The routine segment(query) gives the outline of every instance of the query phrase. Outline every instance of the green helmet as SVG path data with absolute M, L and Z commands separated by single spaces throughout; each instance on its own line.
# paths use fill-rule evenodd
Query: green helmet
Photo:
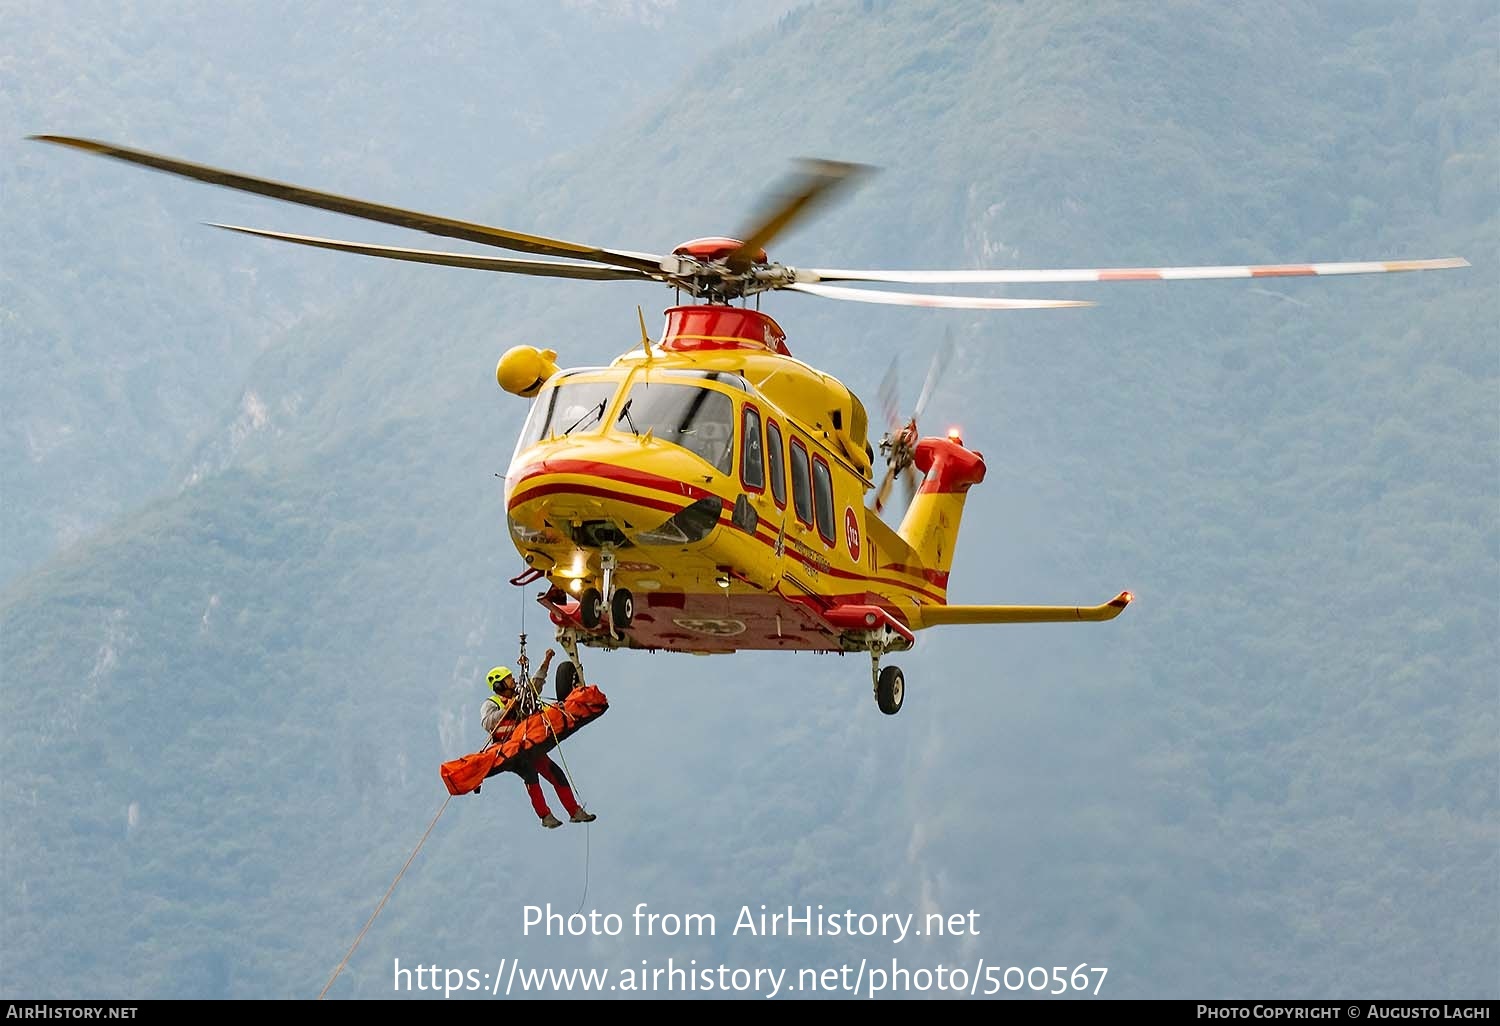
M 502 666 L 496 666 L 489 671 L 487 675 L 487 681 L 492 691 L 498 691 L 506 680 L 513 677 L 513 673 L 508 667 Z

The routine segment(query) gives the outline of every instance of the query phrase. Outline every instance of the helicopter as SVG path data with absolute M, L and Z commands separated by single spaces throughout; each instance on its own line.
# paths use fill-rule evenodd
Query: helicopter
M 881 387 L 888 429 L 878 446 L 887 467 L 878 482 L 867 408 L 842 381 L 793 356 L 781 325 L 758 308 L 761 294 L 787 290 L 834 300 L 949 309 L 1010 310 L 1092 306 L 1088 301 L 1009 298 L 873 290 L 859 283 L 1012 285 L 1318 276 L 1434 270 L 1469 266 L 1463 258 L 1263 265 L 1029 270 L 860 270 L 793 267 L 770 259 L 765 246 L 871 169 L 832 160 L 805 160 L 738 237 L 704 236 L 659 253 L 597 247 L 368 202 L 89 139 L 38 134 L 33 139 L 236 190 L 545 259 L 525 259 L 360 243 L 226 224 L 212 226 L 287 243 L 387 259 L 534 276 L 666 284 L 677 293 L 654 340 L 638 307 L 640 337 L 608 365 L 562 368 L 555 350 L 519 344 L 500 356 L 495 373 L 500 388 L 531 403 L 504 480 L 505 527 L 526 568 L 509 582 L 520 587 L 547 582 L 538 596 L 568 657 L 558 668 L 553 687 L 559 701 L 584 680 L 579 648 L 632 649 L 714 655 L 750 650 L 868 653 L 877 707 L 893 716 L 905 702 L 905 675 L 883 657 L 912 649 L 918 632 L 941 625 L 1112 621 L 1135 599 L 1127 590 L 1098 605 L 953 605 L 946 600 L 967 493 L 985 479 L 986 463 L 957 430 L 926 437 L 917 429 L 947 348 L 940 352 L 912 416 L 896 415 L 892 387 Z M 908 502 L 896 527 L 883 519 L 887 502 L 898 479 Z

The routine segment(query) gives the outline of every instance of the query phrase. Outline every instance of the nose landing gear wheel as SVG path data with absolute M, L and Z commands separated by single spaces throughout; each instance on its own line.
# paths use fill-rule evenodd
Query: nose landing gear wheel
M 628 589 L 621 588 L 616 590 L 610 601 L 610 613 L 611 623 L 616 631 L 627 629 L 633 620 L 633 596 Z
M 555 673 L 554 688 L 556 699 L 559 703 L 563 702 L 576 685 L 578 680 L 578 671 L 573 662 L 571 660 L 560 663 Z
M 584 627 L 590 630 L 596 629 L 602 621 L 603 607 L 603 601 L 602 596 L 598 589 L 590 587 L 583 592 L 580 598 L 580 619 Z
M 901 670 L 895 666 L 887 666 L 881 669 L 876 688 L 877 703 L 881 711 L 889 716 L 899 712 L 904 700 L 904 677 Z

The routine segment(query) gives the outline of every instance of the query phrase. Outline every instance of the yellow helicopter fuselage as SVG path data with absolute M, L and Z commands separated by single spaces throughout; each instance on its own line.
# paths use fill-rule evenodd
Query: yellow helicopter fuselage
M 627 352 L 606 367 L 553 371 L 539 388 L 506 478 L 505 500 L 510 536 L 528 566 L 551 582 L 542 599 L 559 627 L 577 627 L 583 644 L 708 653 L 743 649 L 839 651 L 867 650 L 872 633 L 883 635 L 885 651 L 909 648 L 925 607 L 943 605 L 965 491 L 983 477 L 983 460 L 953 439 L 924 439 L 926 480 L 898 533 L 865 508 L 864 496 L 874 483 L 865 407 L 841 382 L 791 357 L 776 322 L 756 311 L 724 305 L 670 308 L 662 340 Z M 532 376 L 514 369 L 534 352 L 501 360 L 501 382 Z M 610 598 L 624 592 L 630 605 Z

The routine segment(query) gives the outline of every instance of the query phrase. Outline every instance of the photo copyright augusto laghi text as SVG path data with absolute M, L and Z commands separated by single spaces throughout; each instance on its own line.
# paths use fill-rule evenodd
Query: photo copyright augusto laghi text
M 482 992 L 496 997 L 551 992 L 696 993 L 755 993 L 769 998 L 788 993 L 844 993 L 857 996 L 934 992 L 986 997 L 1006 993 L 1098 995 L 1109 969 L 1084 963 L 1020 966 L 978 957 L 972 963 L 919 965 L 899 957 L 863 957 L 859 961 L 799 969 L 701 964 L 698 959 L 640 960 L 640 965 L 620 968 L 563 967 L 506 956 L 491 970 L 393 962 L 393 989 L 398 992 L 427 992 L 444 995 Z M 831 911 L 820 905 L 774 907 L 746 905 L 722 921 L 729 937 L 826 937 L 881 938 L 896 946 L 916 937 L 979 937 L 981 913 L 973 910 L 951 913 L 862 913 L 851 910 Z M 548 905 L 526 905 L 522 910 L 522 937 L 719 937 L 722 919 L 711 913 L 657 913 L 641 902 L 631 913 L 577 912 L 567 916 Z

